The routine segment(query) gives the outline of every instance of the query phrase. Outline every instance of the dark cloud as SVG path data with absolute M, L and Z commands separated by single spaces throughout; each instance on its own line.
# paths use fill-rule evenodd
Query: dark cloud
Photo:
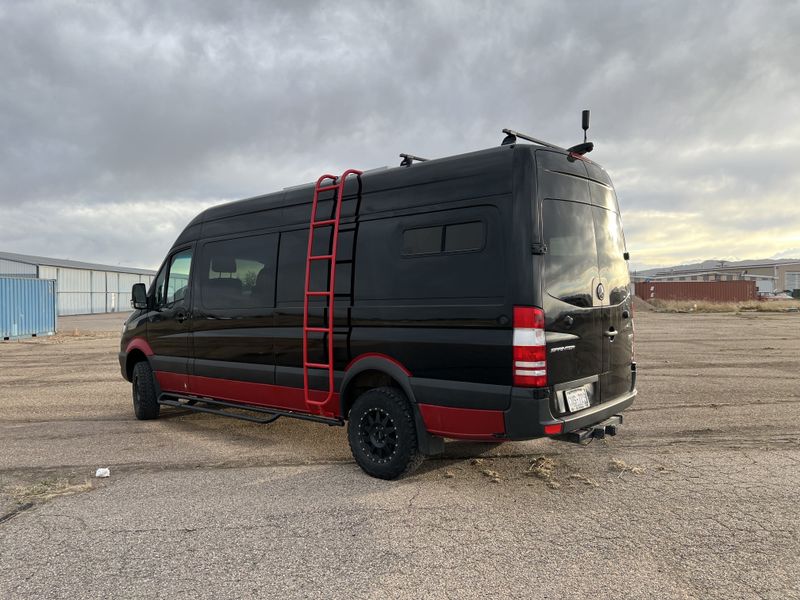
M 716 239 L 730 243 L 726 256 L 770 255 L 799 245 L 800 215 L 788 207 L 798 183 L 793 163 L 800 126 L 799 80 L 796 65 L 800 4 L 736 2 L 705 4 L 682 2 L 556 3 L 548 2 L 362 2 L 344 3 L 294 2 L 276 6 L 263 2 L 222 3 L 209 0 L 161 3 L 7 3 L 0 7 L 0 204 L 5 230 L 2 249 L 154 265 L 182 225 L 207 204 L 269 191 L 313 179 L 319 172 L 354 166 L 366 168 L 395 163 L 400 150 L 438 157 L 500 143 L 499 128 L 510 126 L 565 145 L 579 140 L 579 110 L 592 107 L 596 159 L 614 175 L 629 228 L 628 243 L 648 261 L 680 258 L 648 243 L 688 215 L 693 215 L 691 255 L 706 258 L 721 251 Z

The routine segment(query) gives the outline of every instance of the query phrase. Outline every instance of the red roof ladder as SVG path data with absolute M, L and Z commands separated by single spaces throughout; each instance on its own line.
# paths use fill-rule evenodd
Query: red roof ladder
M 303 376 L 305 401 L 307 406 L 321 406 L 330 401 L 334 393 L 334 367 L 333 363 L 334 341 L 333 337 L 334 325 L 334 297 L 337 254 L 342 201 L 345 183 L 349 175 L 361 176 L 362 172 L 354 169 L 348 169 L 339 177 L 328 174 L 323 175 L 316 181 L 311 212 L 308 243 L 304 292 L 303 329 Z M 309 382 L 309 369 L 327 370 L 328 379 L 328 390 L 324 400 L 312 400 Z M 322 297 L 327 299 L 327 327 L 313 327 L 309 325 L 309 300 L 313 297 Z M 317 363 L 309 361 L 309 337 L 310 333 L 322 333 L 327 335 L 327 362 Z M 311 269 L 313 261 L 329 261 L 328 286 L 326 290 L 310 290 Z M 312 255 L 315 229 L 322 227 L 331 227 L 330 254 Z M 317 213 L 320 193 L 333 192 L 333 218 L 317 219 Z

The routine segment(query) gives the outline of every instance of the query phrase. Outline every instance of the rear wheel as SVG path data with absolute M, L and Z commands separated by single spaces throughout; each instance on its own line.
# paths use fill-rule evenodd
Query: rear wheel
M 411 471 L 421 464 L 423 457 L 418 451 L 416 430 L 412 411 L 408 400 L 400 389 L 389 387 L 381 387 L 369 390 L 357 398 L 350 412 L 348 426 L 348 438 L 352 453 L 357 463 L 368 475 L 383 479 L 394 479 Z
M 142 361 L 135 364 L 132 375 L 132 390 L 134 411 L 137 419 L 142 420 L 148 420 L 158 418 L 160 410 L 160 406 L 157 401 L 155 385 L 152 369 L 147 361 Z

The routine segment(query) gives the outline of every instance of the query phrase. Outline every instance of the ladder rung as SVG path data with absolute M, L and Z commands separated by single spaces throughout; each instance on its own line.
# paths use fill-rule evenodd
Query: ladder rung
M 333 185 L 328 185 L 316 188 L 317 193 L 318 192 L 322 192 L 334 190 L 339 188 L 339 184 L 331 184 Z
M 305 366 L 309 368 L 322 369 L 326 369 L 330 368 L 330 364 L 324 363 L 312 363 L 308 362 L 310 363 L 305 363 Z
M 320 327 L 306 327 L 305 330 L 309 332 L 331 333 L 332 333 L 332 330 L 328 328 Z
M 311 260 L 328 260 L 333 258 L 333 254 L 330 254 L 326 255 L 317 255 L 309 256 L 308 259 Z
M 306 293 L 307 296 L 327 296 L 331 295 L 331 291 L 313 291 L 307 290 Z
M 336 223 L 336 219 L 326 219 L 328 220 L 316 221 L 312 221 L 311 224 L 312 227 L 327 226 L 328 226 L 332 225 Z

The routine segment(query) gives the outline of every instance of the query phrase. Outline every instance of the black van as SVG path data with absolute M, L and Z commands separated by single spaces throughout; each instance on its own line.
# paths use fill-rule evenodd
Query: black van
M 178 237 L 148 292 L 138 283 L 132 291 L 135 311 L 126 322 L 119 357 L 123 377 L 132 382 L 135 415 L 140 419 L 158 418 L 160 404 L 265 422 L 287 415 L 347 427 L 354 459 L 370 475 L 391 480 L 412 468 L 425 456 L 441 452 L 443 437 L 496 442 L 550 436 L 572 441 L 613 434 L 636 395 L 632 313 L 626 250 L 615 192 L 606 171 L 582 155 L 547 145 L 509 143 L 496 148 L 424 162 L 407 159 L 397 168 L 322 176 L 316 183 L 210 208 L 195 218 Z

